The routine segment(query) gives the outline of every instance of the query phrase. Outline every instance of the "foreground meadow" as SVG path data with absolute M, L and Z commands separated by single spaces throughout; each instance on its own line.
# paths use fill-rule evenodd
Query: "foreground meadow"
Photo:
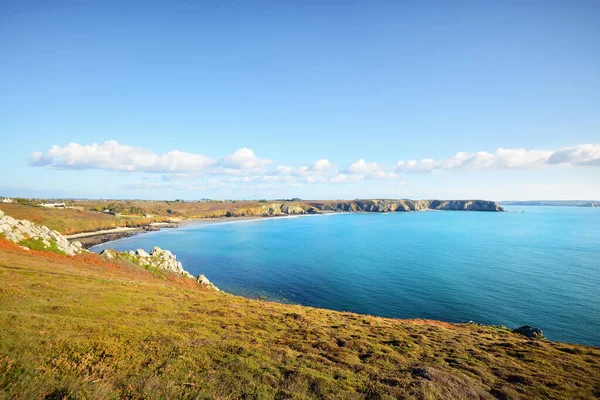
M 397 320 L 247 299 L 203 288 L 194 281 L 164 272 L 147 270 L 124 261 L 110 262 L 94 254 L 71 257 L 35 250 L 26 251 L 0 238 L 0 398 L 12 399 L 199 398 L 293 399 L 327 398 L 339 399 L 430 398 L 597 398 L 600 394 L 600 348 L 529 339 L 506 328 L 416 320 Z

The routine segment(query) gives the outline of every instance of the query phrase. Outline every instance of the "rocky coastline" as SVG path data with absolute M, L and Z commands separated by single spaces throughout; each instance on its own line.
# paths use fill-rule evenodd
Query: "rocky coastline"
M 66 237 L 70 240 L 75 239 L 81 243 L 84 249 L 88 249 L 94 246 L 143 233 L 158 231 L 162 229 L 167 229 L 178 228 L 180 224 L 172 223 L 158 226 L 151 224 L 137 228 L 132 228 L 125 230 L 117 228 L 113 229 L 91 232 L 84 232 L 85 236 L 81 234 L 69 235 Z
M 244 209 L 238 212 L 227 212 L 224 216 L 212 218 L 192 218 L 164 224 L 151 224 L 137 228 L 132 228 L 126 231 L 115 229 L 109 231 L 89 232 L 83 237 L 79 234 L 68 236 L 72 238 L 77 237 L 83 248 L 87 249 L 100 244 L 148 232 L 169 228 L 177 228 L 183 225 L 197 223 L 217 223 L 225 221 L 255 219 L 301 215 L 336 213 L 357 212 L 377 212 L 381 213 L 396 212 L 413 212 L 433 210 L 442 211 L 463 211 L 502 212 L 506 211 L 497 202 L 482 200 L 396 200 L 375 199 L 371 200 L 333 201 L 309 201 L 296 204 L 285 202 L 268 202 L 258 207 Z
M 88 252 L 78 240 L 69 241 L 64 235 L 43 225 L 39 225 L 27 220 L 18 220 L 5 214 L 0 209 L 0 235 L 8 240 L 21 246 L 22 250 L 35 250 L 48 251 L 69 256 L 75 256 L 79 254 Z M 219 289 L 215 286 L 202 274 L 195 277 L 183 268 L 182 263 L 178 262 L 175 255 L 168 250 L 164 250 L 155 246 L 150 253 L 138 248 L 136 251 L 120 252 L 110 249 L 104 250 L 100 255 L 109 260 L 125 260 L 136 264 L 147 270 L 166 270 L 181 275 L 186 278 L 193 279 L 201 285 L 218 291 Z M 130 230 L 122 233 L 132 234 Z

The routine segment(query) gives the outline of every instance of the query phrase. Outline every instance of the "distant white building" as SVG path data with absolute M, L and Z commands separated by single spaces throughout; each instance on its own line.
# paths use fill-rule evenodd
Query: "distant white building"
M 0 202 L 5 203 L 13 203 L 14 201 L 13 199 L 9 198 L 2 198 L 2 201 Z
M 41 203 L 40 205 L 43 207 L 50 208 L 65 208 L 65 203 Z

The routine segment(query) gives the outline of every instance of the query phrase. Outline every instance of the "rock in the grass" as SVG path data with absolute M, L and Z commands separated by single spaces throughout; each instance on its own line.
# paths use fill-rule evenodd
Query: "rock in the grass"
M 108 259 L 113 259 L 114 257 L 112 250 L 108 249 L 105 249 L 99 254 Z
M 201 274 L 196 277 L 198 278 L 196 278 L 199 283 L 203 285 L 210 285 L 211 283 L 206 277 L 205 275 Z
M 73 240 L 72 245 L 76 246 L 76 247 L 81 249 L 83 245 L 82 244 L 80 241 L 74 241 Z
M 533 327 L 528 325 L 524 325 L 514 330 L 514 332 L 518 333 L 532 339 L 540 338 L 544 338 L 542 330 L 539 328 Z
M 219 291 L 219 289 L 208 280 L 205 275 L 201 274 L 196 277 L 196 279 L 200 285 L 209 287 L 217 291 Z
M 168 250 L 165 250 L 155 246 L 152 250 L 148 253 L 142 249 L 133 250 L 121 253 L 114 250 L 107 249 L 100 253 L 105 257 L 114 258 L 118 258 L 119 255 L 126 255 L 126 258 L 145 268 L 154 268 L 168 270 L 182 275 L 188 278 L 195 279 L 189 272 L 185 271 L 181 263 L 176 260 L 176 256 Z
M 147 252 L 142 249 L 137 249 L 136 251 L 136 255 L 140 257 L 146 258 L 150 256 Z
M 430 371 L 426 368 L 420 367 L 416 368 L 412 368 L 412 375 L 415 377 L 419 377 L 424 379 L 431 380 L 432 379 Z
M 4 215 L 4 213 L 1 209 L 0 211 L 0 217 L 1 219 Z
M 11 227 L 17 224 L 18 222 L 17 220 L 7 215 L 6 215 L 2 217 L 2 220 L 7 224 L 11 226 Z
M 0 233 L 3 233 L 8 231 L 11 230 L 11 226 L 7 223 L 0 219 Z

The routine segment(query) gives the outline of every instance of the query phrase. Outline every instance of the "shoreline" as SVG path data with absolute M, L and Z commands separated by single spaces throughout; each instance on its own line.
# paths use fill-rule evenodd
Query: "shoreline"
M 119 227 L 105 230 L 82 232 L 64 236 L 70 241 L 77 240 L 81 243 L 83 248 L 88 249 L 103 244 L 146 233 L 159 231 L 163 229 L 169 229 L 182 228 L 193 225 L 206 225 L 223 224 L 263 220 L 332 215 L 362 213 L 364 212 L 386 214 L 398 212 L 398 211 L 383 212 L 363 211 L 336 211 L 322 210 L 317 213 L 270 215 L 263 215 L 251 216 L 204 218 L 174 219 L 169 222 L 155 222 L 139 227 Z M 456 211 L 454 210 L 423 209 L 416 211 L 400 211 L 403 212 L 451 211 Z
M 173 229 L 182 228 L 195 225 L 211 225 L 254 221 L 272 219 L 279 219 L 338 214 L 346 214 L 339 212 L 325 212 L 327 213 L 309 214 L 285 215 L 263 216 L 232 217 L 204 218 L 180 220 L 170 222 L 154 223 L 140 227 L 120 227 L 104 230 L 78 233 L 64 236 L 71 242 L 76 240 L 81 242 L 83 248 L 88 249 L 103 244 L 146 233 L 155 232 L 165 229 Z

